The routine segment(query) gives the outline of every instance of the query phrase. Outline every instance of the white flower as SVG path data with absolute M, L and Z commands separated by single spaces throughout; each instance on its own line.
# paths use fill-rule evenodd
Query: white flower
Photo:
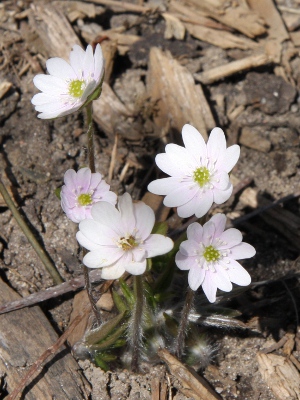
M 194 223 L 189 226 L 187 230 L 187 234 L 188 240 L 181 243 L 179 251 L 176 255 L 175 261 L 180 270 L 189 270 L 188 281 L 190 288 L 195 291 L 202 285 L 203 290 L 205 294 L 210 302 L 215 302 L 217 288 L 227 292 L 232 291 L 232 286 L 231 282 L 242 286 L 246 286 L 250 284 L 251 278 L 248 273 L 236 260 L 249 258 L 254 256 L 256 252 L 252 245 L 242 242 L 242 235 L 240 231 L 232 227 L 224 232 L 227 217 L 223 214 L 216 214 L 206 223 L 202 226 L 198 223 Z
M 178 216 L 186 218 L 194 214 L 199 218 L 206 214 L 214 202 L 220 204 L 228 200 L 232 192 L 233 187 L 229 180 L 229 173 L 236 163 L 239 157 L 240 149 L 238 145 L 233 145 L 226 149 L 226 142 L 224 132 L 219 128 L 213 129 L 206 144 L 202 136 L 192 125 L 185 124 L 182 130 L 182 136 L 185 147 L 182 147 L 175 144 L 168 144 L 166 147 L 166 153 L 158 154 L 155 159 L 156 163 L 160 169 L 171 177 L 155 180 L 148 185 L 148 190 L 153 193 L 160 195 L 165 195 L 164 204 L 168 207 L 177 207 Z
M 67 170 L 64 176 L 64 184 L 61 190 L 61 205 L 63 210 L 69 219 L 76 223 L 88 218 L 91 218 L 91 209 L 93 204 L 100 201 L 105 201 L 115 205 L 117 200 L 117 195 L 113 192 L 109 190 L 110 186 L 102 179 L 102 175 L 99 173 L 92 173 L 89 168 L 82 168 L 77 172 L 72 169 Z
M 35 108 L 40 113 L 38 117 L 44 119 L 54 118 L 70 114 L 76 111 L 85 104 L 90 96 L 98 89 L 101 84 L 104 72 L 104 62 L 101 47 L 97 44 L 94 55 L 90 44 L 85 51 L 79 45 L 74 45 L 70 55 L 70 64 L 58 57 L 48 59 L 46 63 L 47 69 L 50 75 L 40 74 L 34 77 L 33 81 L 35 86 L 43 92 L 35 95 L 31 101 Z
M 126 193 L 118 198 L 118 209 L 109 203 L 103 202 L 99 202 L 93 205 L 91 212 L 93 219 L 82 220 L 79 225 L 79 231 L 76 236 L 79 243 L 89 251 L 83 259 L 84 264 L 90 268 L 102 268 L 102 279 L 118 279 L 126 271 L 134 275 L 139 275 L 144 273 L 146 269 L 146 259 L 169 252 L 173 247 L 173 243 L 171 239 L 159 234 L 151 234 L 155 219 L 153 210 L 142 202 L 133 203 L 130 195 Z

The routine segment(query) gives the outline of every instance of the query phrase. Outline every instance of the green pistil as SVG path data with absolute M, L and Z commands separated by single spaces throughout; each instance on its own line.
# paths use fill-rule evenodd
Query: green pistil
M 79 98 L 81 97 L 84 91 L 85 81 L 83 80 L 74 80 L 70 82 L 69 87 L 69 93 L 72 97 Z
M 210 182 L 210 174 L 209 170 L 205 167 L 199 167 L 194 171 L 194 175 L 193 177 L 195 182 L 199 184 L 200 187 L 202 187 L 206 185 L 206 184 Z
M 121 237 L 119 242 L 123 250 L 126 251 L 130 250 L 135 247 L 139 245 L 138 244 L 133 236 L 128 237 L 130 238 Z
M 80 194 L 77 199 L 78 202 L 80 206 L 87 206 L 91 204 L 92 204 L 92 195 L 90 194 Z
M 220 252 L 217 250 L 211 245 L 210 245 L 206 247 L 203 253 L 203 255 L 204 257 L 207 262 L 214 262 L 219 260 L 220 256 Z

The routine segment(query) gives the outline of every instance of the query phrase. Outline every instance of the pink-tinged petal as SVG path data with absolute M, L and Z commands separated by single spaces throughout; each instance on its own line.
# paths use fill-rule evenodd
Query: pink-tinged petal
M 51 58 L 47 60 L 46 65 L 49 74 L 65 81 L 76 79 L 77 79 L 77 77 L 72 67 L 66 61 L 61 58 L 55 57 L 56 58 Z
M 133 204 L 131 196 L 127 193 L 125 193 L 121 196 L 119 196 L 118 201 L 118 208 L 120 212 L 122 224 L 122 230 L 123 228 L 125 233 L 132 233 L 136 226 L 136 221 L 133 208 Z
M 227 172 L 223 171 L 219 171 L 214 177 L 212 181 L 213 186 L 218 189 L 221 190 L 226 190 L 230 184 L 229 180 L 229 176 Z
M 126 264 L 125 269 L 127 272 L 133 275 L 141 275 L 145 272 L 147 263 L 145 258 L 145 260 L 140 262 L 132 262 L 128 264 Z
M 91 216 L 90 211 L 83 207 L 75 207 L 71 209 L 65 209 L 66 216 L 72 221 L 76 223 L 79 223 L 87 218 L 91 218 Z
M 94 55 L 94 78 L 98 83 L 101 80 L 104 72 L 104 60 L 102 50 L 100 44 L 97 44 Z
M 76 175 L 76 180 L 75 178 L 76 183 L 76 187 L 81 190 L 80 191 L 81 193 L 85 193 L 85 194 L 89 192 L 91 179 L 92 174 L 90 169 L 88 168 L 83 168 L 79 169 Z
M 155 221 L 155 215 L 153 210 L 143 202 L 140 202 L 133 204 L 133 209 L 135 217 L 136 223 L 136 227 L 138 234 L 143 240 L 147 239 L 149 235 L 150 235 L 154 225 Z
M 240 154 L 240 146 L 238 145 L 234 145 L 227 148 L 222 157 L 219 158 L 216 164 L 217 171 L 218 170 L 222 170 L 228 173 L 231 171 L 236 164 L 239 158 Z
M 155 158 L 155 161 L 157 165 L 162 171 L 171 176 L 178 177 L 187 176 L 192 174 L 196 167 L 196 165 L 190 165 L 191 163 L 183 162 L 183 159 L 175 155 L 174 151 L 172 155 L 165 153 L 158 154 Z M 171 145 L 170 144 L 166 146 L 166 150 Z M 176 146 L 179 148 L 185 149 L 181 147 L 176 145 L 171 146 Z
M 107 202 L 101 201 L 93 204 L 91 213 L 94 220 L 108 227 L 112 227 L 115 232 L 121 237 L 126 233 L 124 232 L 120 213 L 118 211 L 113 205 Z
M 102 279 L 111 280 L 120 278 L 124 273 L 125 271 L 125 267 L 124 269 L 123 263 L 117 263 L 109 267 L 106 267 L 102 269 L 101 277 Z
M 63 80 L 56 77 L 49 75 L 41 74 L 34 76 L 33 81 L 34 85 L 40 90 L 45 93 L 53 96 L 57 95 L 66 94 L 68 93 L 68 86 Z
M 67 189 L 66 186 L 63 186 L 61 190 L 61 203 L 63 210 L 75 207 L 76 205 L 76 197 L 74 193 L 72 195 L 72 193 L 70 194 Z
M 70 53 L 70 62 L 71 66 L 75 72 L 79 80 L 82 79 L 83 62 L 84 62 L 85 55 L 85 51 L 78 45 L 74 45 L 72 50 Z
M 187 231 L 187 238 L 199 243 L 202 242 L 203 232 L 203 228 L 199 223 L 195 222 L 188 226 Z
M 101 191 L 105 190 L 109 190 L 110 186 L 104 181 L 102 180 L 102 176 L 100 173 L 96 172 L 91 174 L 90 184 L 90 188 L 93 190 L 97 190 L 99 187 L 99 185 L 103 185 L 101 187 Z
M 206 144 L 202 136 L 198 130 L 192 126 L 188 124 L 187 124 L 183 126 L 182 132 L 182 136 L 184 144 L 189 153 L 192 155 L 197 163 L 200 163 L 200 156 L 203 157 L 207 157 Z
M 251 277 L 247 271 L 236 261 L 232 259 L 224 259 L 223 265 L 228 269 L 226 271 L 228 275 L 231 282 L 241 286 L 248 286 L 251 282 Z
M 234 259 L 236 260 L 241 259 L 245 259 L 253 257 L 256 253 L 256 252 L 255 248 L 251 245 L 243 242 L 238 245 L 230 249 L 230 253 L 229 257 Z
M 196 258 L 197 257 L 188 257 L 180 252 L 181 251 L 178 251 L 175 257 L 175 262 L 177 266 L 180 270 L 189 270 L 194 263 Z
M 220 128 L 215 128 L 211 131 L 207 144 L 207 151 L 208 157 L 212 160 L 210 161 L 216 162 L 219 156 L 223 154 L 226 150 L 226 142 L 225 135 L 222 129 Z
M 208 246 L 211 245 L 214 239 L 215 235 L 215 226 L 213 222 L 209 221 L 205 223 L 203 227 L 203 239 L 202 239 L 204 246 Z
M 188 182 L 182 182 L 176 189 L 168 193 L 163 202 L 165 206 L 170 207 L 177 207 L 187 203 L 195 197 L 198 191 L 196 185 L 192 185 Z
M 117 196 L 114 192 L 110 191 L 103 193 L 102 197 L 101 195 L 101 200 L 107 202 L 112 203 L 110 204 L 115 205 L 117 201 Z
M 218 246 L 219 249 L 227 249 L 237 245 L 241 243 L 243 238 L 241 232 L 238 230 L 234 228 L 230 228 L 222 233 L 219 238 L 224 243 Z
M 74 188 L 76 185 L 76 171 L 72 169 L 70 169 L 66 171 L 64 175 L 64 182 L 67 187 Z
M 83 67 L 84 79 L 87 80 L 91 78 L 92 74 L 94 74 L 94 60 L 93 49 L 91 45 L 88 45 L 85 54 L 84 64 Z
M 146 240 L 143 245 L 143 247 L 146 251 L 147 255 L 147 258 L 149 258 L 168 253 L 172 249 L 174 245 L 173 241 L 169 238 L 159 234 L 151 234 Z
M 213 201 L 213 195 L 212 191 L 206 191 L 203 195 L 198 201 L 198 203 L 196 207 L 195 214 L 197 218 L 200 218 L 206 214 L 210 209 L 212 205 Z
M 214 215 L 210 220 L 215 226 L 215 238 L 218 238 L 224 232 L 226 224 L 226 215 L 224 214 L 218 213 Z
M 198 253 L 199 248 L 199 244 L 197 241 L 193 240 L 185 240 L 187 241 L 183 241 L 180 245 L 180 252 L 184 255 L 188 257 L 192 257 L 197 255 Z
M 203 282 L 206 274 L 206 271 L 202 268 L 198 266 L 193 266 L 190 270 L 188 276 L 188 283 L 190 287 L 193 291 L 196 291 L 200 286 Z
M 180 180 L 177 178 L 170 177 L 168 178 L 164 178 L 155 180 L 151 182 L 148 186 L 148 191 L 158 195 L 166 195 L 170 192 L 176 189 L 180 184 Z
M 205 279 L 204 280 L 202 284 L 202 288 L 205 294 L 209 301 L 210 302 L 212 303 L 216 301 L 216 295 L 217 287 L 213 280 L 211 278 L 211 273 L 210 271 L 206 271 Z
M 113 248 L 116 247 L 116 241 L 120 238 L 112 227 L 104 225 L 93 219 L 89 219 L 81 221 L 79 225 L 79 229 L 84 236 L 91 242 L 103 246 L 109 246 Z
M 215 268 L 216 268 L 216 272 L 210 272 L 210 274 L 211 278 L 218 288 L 226 292 L 228 292 L 232 290 L 232 285 L 231 283 L 228 275 L 224 268 L 222 266 L 216 265 Z
M 197 196 L 195 196 L 195 197 L 185 204 L 182 205 L 177 208 L 177 210 L 178 216 L 179 216 L 183 218 L 187 218 L 195 214 L 198 204 L 197 200 Z
M 213 190 L 213 194 L 214 202 L 217 204 L 221 204 L 227 201 L 230 197 L 232 193 L 233 189 L 233 187 L 231 183 L 229 187 L 229 188 L 225 190 L 220 190 L 216 188 Z
M 82 232 L 78 231 L 76 234 L 76 238 L 80 245 L 86 249 L 90 251 L 96 250 L 99 249 L 99 245 L 90 241 Z
M 110 266 L 115 263 L 116 263 L 116 261 L 120 260 L 124 254 L 124 250 L 117 248 L 112 249 L 107 246 L 103 246 L 99 249 L 97 249 L 90 252 L 85 255 L 83 259 L 83 262 L 87 267 L 92 268 L 101 268 L 105 267 Z

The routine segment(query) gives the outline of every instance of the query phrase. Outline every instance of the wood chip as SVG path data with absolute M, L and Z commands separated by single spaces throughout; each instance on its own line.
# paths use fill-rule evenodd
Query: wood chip
M 273 354 L 265 354 L 260 352 L 257 354 L 257 358 L 259 366 L 259 370 L 268 387 L 269 387 L 275 396 L 279 400 L 300 400 L 300 377 L 299 372 L 291 361 L 286 357 L 281 356 Z
M 12 87 L 12 83 L 8 81 L 5 81 L 0 83 L 0 99 L 2 99 L 5 95 L 11 88 Z
M 179 388 L 180 391 L 184 392 L 185 395 L 195 400 L 221 400 L 221 397 L 211 388 L 206 380 L 199 375 L 191 368 L 187 367 L 165 349 L 160 349 L 158 352 L 158 356 L 165 362 L 166 362 L 173 376 L 177 378 L 183 385 L 183 389 Z
M 57 340 L 57 335 L 48 320 L 39 307 L 32 307 L 6 314 L 0 316 L 1 332 L 0 359 L 0 371 L 4 374 L 8 392 L 11 392 L 20 382 L 25 373 L 24 367 L 30 365 L 50 346 Z M 66 348 L 63 347 L 61 352 L 54 362 L 48 365 L 29 388 L 25 399 L 29 399 L 49 400 L 54 398 L 61 399 L 80 399 L 89 397 L 89 393 L 86 392 L 87 384 L 85 389 L 83 376 L 79 373 L 79 369 L 78 365 L 72 356 L 66 352 Z M 0 279 L 0 302 L 2 303 L 19 299 L 20 297 Z
M 185 28 L 181 21 L 175 16 L 169 13 L 163 13 L 162 15 L 166 22 L 166 28 L 164 34 L 164 38 L 166 39 L 170 39 L 174 38 L 178 40 L 183 40 L 185 35 Z
M 193 77 L 187 69 L 179 64 L 172 56 L 169 52 L 165 52 L 155 47 L 150 49 L 149 72 L 147 80 L 147 89 L 152 101 L 158 103 L 158 113 L 154 116 L 154 120 L 157 126 L 164 130 L 168 125 L 180 132 L 184 123 L 189 123 L 199 130 L 204 137 L 207 138 L 207 132 L 215 126 L 214 120 L 200 85 L 195 85 Z
M 241 135 L 239 141 L 239 143 L 253 149 L 264 152 L 269 152 L 271 148 L 271 143 L 270 141 L 266 139 L 261 137 L 261 133 L 259 130 L 255 130 L 254 128 L 245 126 L 247 127 L 242 127 Z

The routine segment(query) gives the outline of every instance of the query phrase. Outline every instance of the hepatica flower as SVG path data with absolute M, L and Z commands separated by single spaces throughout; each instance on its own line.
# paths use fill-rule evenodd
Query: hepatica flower
M 126 193 L 118 198 L 118 209 L 109 203 L 101 202 L 94 204 L 92 208 L 92 219 L 82 221 L 79 225 L 79 231 L 76 236 L 79 243 L 89 251 L 83 259 L 84 264 L 90 268 L 102 268 L 102 279 L 117 279 L 126 271 L 134 275 L 139 275 L 144 273 L 146 269 L 146 259 L 169 252 L 173 247 L 173 243 L 171 239 L 159 234 L 151 234 L 155 219 L 153 210 L 142 202 L 133 203 L 130 194 Z
M 189 270 L 188 281 L 190 288 L 195 291 L 202 285 L 203 290 L 205 294 L 210 302 L 215 302 L 217 288 L 227 292 L 232 291 L 232 283 L 244 286 L 250 285 L 251 278 L 248 273 L 236 260 L 249 258 L 255 255 L 256 251 L 250 244 L 242 242 L 242 235 L 240 231 L 234 228 L 225 230 L 226 218 L 225 214 L 216 214 L 206 223 L 202 226 L 198 223 L 194 223 L 189 226 L 187 230 L 187 240 L 181 243 L 179 251 L 176 255 L 175 261 L 178 267 L 182 270 Z
M 91 213 L 91 209 L 93 204 L 100 201 L 108 202 L 115 206 L 117 199 L 116 194 L 109 190 L 110 186 L 103 180 L 100 173 L 92 173 L 89 168 L 82 168 L 77 173 L 72 169 L 67 170 L 64 176 L 64 181 L 65 185 L 62 187 L 61 194 L 61 205 L 68 218 L 77 223 L 87 218 L 92 218 Z
M 220 204 L 229 199 L 233 188 L 230 182 L 228 174 L 234 166 L 239 158 L 240 150 L 239 145 L 234 145 L 226 148 L 226 142 L 224 132 L 219 128 L 213 129 L 206 144 L 202 136 L 192 125 L 185 124 L 182 130 L 182 136 L 185 147 L 179 146 L 175 144 L 168 144 L 164 153 L 157 155 L 155 160 L 158 167 L 171 177 L 155 180 L 149 184 L 148 189 L 151 192 L 160 195 L 165 195 L 164 204 L 168 207 L 177 207 L 178 216 L 186 218 L 194 214 L 199 218 L 206 214 L 214 202 Z
M 70 114 L 76 111 L 86 103 L 93 94 L 99 92 L 98 97 L 100 93 L 101 85 L 104 72 L 104 62 L 101 47 L 97 44 L 94 54 L 90 44 L 85 51 L 78 45 L 74 45 L 70 55 L 70 64 L 64 60 L 57 57 L 47 60 L 46 65 L 49 75 L 41 74 L 34 77 L 33 81 L 35 86 L 42 92 L 35 95 L 31 101 L 37 111 L 39 112 L 38 117 L 44 119 L 54 118 Z

